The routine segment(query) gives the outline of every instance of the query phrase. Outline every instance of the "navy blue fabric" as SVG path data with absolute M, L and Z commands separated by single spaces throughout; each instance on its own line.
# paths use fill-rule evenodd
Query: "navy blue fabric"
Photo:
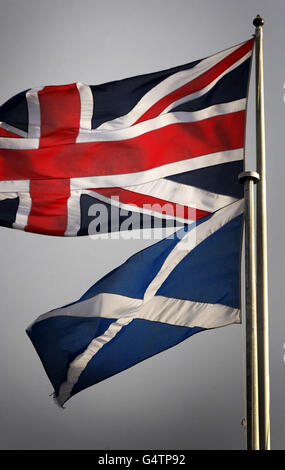
M 80 217 L 81 225 L 77 235 L 80 236 L 114 232 L 118 231 L 142 229 L 162 227 L 178 227 L 183 224 L 172 219 L 159 218 L 133 211 L 127 211 L 109 204 L 84 193 L 80 198 L 80 205 L 81 215 Z M 97 205 L 98 209 L 95 213 L 95 204 Z M 92 214 L 90 214 L 90 208 L 93 206 Z M 100 224 L 100 219 L 104 221 L 104 224 Z
M 238 100 L 247 97 L 248 91 L 248 85 L 251 63 L 251 59 L 247 59 L 246 61 L 220 79 L 213 88 L 203 95 L 193 100 L 190 100 L 177 106 L 171 110 L 171 112 L 182 111 L 192 112 L 206 108 L 213 105 Z
M 31 340 L 40 358 L 48 376 L 57 394 L 62 382 L 66 380 L 68 366 L 79 354 L 85 350 L 88 345 L 95 337 L 103 334 L 115 319 L 98 318 L 96 317 L 91 318 L 64 316 L 56 316 L 41 321 L 33 325 L 32 329 L 26 331 Z
M 81 297 L 80 301 L 86 300 L 100 293 L 111 293 L 139 299 L 143 299 L 146 288 L 159 271 L 165 259 L 172 250 L 179 240 L 175 237 L 174 239 L 167 238 L 137 253 L 131 257 L 124 263 L 106 275 L 95 284 Z
M 240 308 L 239 284 L 240 247 L 241 243 L 242 220 L 242 216 L 238 216 L 208 237 L 186 256 L 171 273 L 159 289 L 156 294 L 172 298 L 182 299 L 207 303 L 221 304 L 236 308 Z
M 0 107 L 0 120 L 8 124 L 24 131 L 28 133 L 28 108 L 26 98 L 26 90 L 14 96 L 6 102 Z
M 134 319 L 131 323 L 121 329 L 121 331 L 94 356 L 80 376 L 78 381 L 72 391 L 73 395 L 86 388 L 126 369 L 152 356 L 177 344 L 198 332 L 205 331 L 205 329 L 199 327 L 191 328 L 172 325 L 140 319 Z
M 92 92 L 95 104 L 92 121 L 92 128 L 96 128 L 104 122 L 108 121 L 127 114 L 148 91 L 165 79 L 174 73 L 192 68 L 200 62 L 199 60 L 193 62 L 178 66 L 158 72 L 131 77 L 124 79 L 90 87 Z
M 7 227 L 12 228 L 12 226 L 15 221 L 19 203 L 19 197 L 15 197 L 17 198 L 7 199 L 3 199 L 5 200 L 0 201 L 0 225 L 3 226 Z
M 229 196 L 239 199 L 243 198 L 243 185 L 239 183 L 238 178 L 239 173 L 243 171 L 243 160 L 236 161 L 212 166 L 211 166 L 183 173 L 170 176 L 165 178 L 175 182 L 192 186 L 212 192 Z

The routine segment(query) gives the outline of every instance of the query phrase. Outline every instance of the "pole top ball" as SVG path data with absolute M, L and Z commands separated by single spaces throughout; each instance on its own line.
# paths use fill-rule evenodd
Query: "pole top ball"
M 260 15 L 257 15 L 255 19 L 253 21 L 253 25 L 256 27 L 260 27 L 264 25 L 264 21 L 263 18 L 260 17 Z

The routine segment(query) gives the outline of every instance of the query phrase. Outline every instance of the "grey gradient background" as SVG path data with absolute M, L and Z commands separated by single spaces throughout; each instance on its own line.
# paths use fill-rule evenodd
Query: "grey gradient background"
M 132 254 L 153 242 L 142 240 L 114 240 L 96 241 L 88 238 L 68 239 L 42 236 L 0 228 L 1 313 L 0 366 L 0 448 L 6 449 L 245 449 L 245 435 L 240 423 L 245 413 L 242 327 L 235 325 L 199 334 L 172 348 L 78 394 L 68 402 L 65 411 L 56 407 L 51 397 L 52 387 L 25 332 L 26 327 L 40 314 L 77 299 L 89 286 Z M 143 0 L 81 0 L 0 0 L 1 80 L 0 101 L 4 102 L 18 92 L 34 86 L 71 83 L 77 81 L 94 84 L 166 68 L 205 57 L 245 40 L 253 33 L 252 19 L 258 12 L 265 18 L 264 39 L 268 186 L 270 336 L 272 443 L 273 449 L 284 449 L 285 413 L 284 395 L 285 383 L 284 345 L 285 341 L 284 308 L 284 139 L 285 105 L 283 100 L 285 76 L 284 55 L 285 1 L 246 0 Z M 247 169 L 255 169 L 254 78 L 253 72 L 250 90 L 247 132 Z

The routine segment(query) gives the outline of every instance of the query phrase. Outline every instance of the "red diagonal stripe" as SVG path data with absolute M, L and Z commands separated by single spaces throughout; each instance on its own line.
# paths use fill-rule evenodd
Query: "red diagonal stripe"
M 197 122 L 174 124 L 149 132 L 134 138 L 120 141 L 67 144 L 30 150 L 0 149 L 0 180 L 67 178 L 130 173 L 142 171 L 170 163 L 222 151 L 242 148 L 244 144 L 244 123 L 245 111 L 217 116 Z
M 233 52 L 204 73 L 195 79 L 162 98 L 140 117 L 134 124 L 154 118 L 161 114 L 165 108 L 166 108 L 172 103 L 182 98 L 203 88 L 209 84 L 229 67 L 241 58 L 253 48 L 253 38 L 241 46 L 240 48 Z
M 179 204 L 178 204 L 165 200 L 147 195 L 145 195 L 117 187 L 112 187 L 110 188 L 102 188 L 90 189 L 93 191 L 103 195 L 106 197 L 110 198 L 115 196 L 119 196 L 119 202 L 136 206 L 166 214 L 192 220 L 197 220 L 211 213 L 208 212 Z M 153 207 L 148 207 L 151 205 Z

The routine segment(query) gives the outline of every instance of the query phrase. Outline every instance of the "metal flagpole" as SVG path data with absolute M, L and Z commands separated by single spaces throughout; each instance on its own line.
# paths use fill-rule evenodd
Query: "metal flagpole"
M 268 322 L 268 289 L 267 266 L 267 231 L 266 208 L 266 184 L 265 143 L 264 102 L 263 75 L 263 49 L 262 44 L 263 32 L 262 28 L 264 21 L 258 14 L 253 23 L 256 28 L 255 33 L 256 77 L 256 149 L 257 171 L 260 177 L 260 182 L 257 187 L 257 322 L 258 330 L 259 392 L 259 400 L 260 406 L 259 410 L 260 420 L 260 446 L 262 450 L 270 450 L 270 393 L 269 370 L 269 345 Z
M 244 184 L 245 210 L 245 273 L 246 295 L 246 379 L 247 401 L 247 417 L 246 421 L 247 437 L 247 450 L 259 450 L 259 416 L 258 393 L 258 361 L 257 338 L 257 313 L 256 290 L 256 265 L 255 242 L 255 222 L 254 199 L 254 184 L 259 181 L 259 174 L 250 170 L 239 175 L 239 181 Z

